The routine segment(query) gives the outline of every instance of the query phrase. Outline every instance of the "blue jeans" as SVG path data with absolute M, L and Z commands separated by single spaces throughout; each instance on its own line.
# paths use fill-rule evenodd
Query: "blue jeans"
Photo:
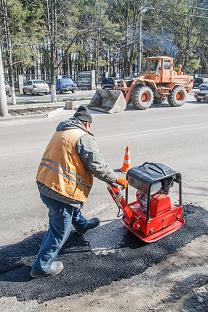
M 41 244 L 39 252 L 35 261 L 33 264 L 33 270 L 37 272 L 47 272 L 53 262 L 59 251 L 62 247 L 68 238 L 70 234 L 71 228 L 72 223 L 74 228 L 78 231 L 86 227 L 87 221 L 82 215 L 80 209 L 75 208 L 72 206 L 50 198 L 42 194 L 40 194 L 41 199 L 48 209 L 49 225 L 48 231 L 47 231 Z

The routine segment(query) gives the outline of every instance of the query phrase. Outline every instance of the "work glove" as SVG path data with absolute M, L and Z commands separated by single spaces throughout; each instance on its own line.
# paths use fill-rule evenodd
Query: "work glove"
M 116 181 L 116 183 L 120 185 L 124 188 L 126 189 L 128 186 L 128 181 L 125 179 L 121 177 L 118 177 Z

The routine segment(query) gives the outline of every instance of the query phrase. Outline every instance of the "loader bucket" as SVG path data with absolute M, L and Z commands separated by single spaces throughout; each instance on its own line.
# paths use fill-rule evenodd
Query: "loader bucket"
M 127 104 L 122 92 L 119 90 L 112 90 L 98 89 L 95 93 L 89 105 L 88 104 L 89 109 L 95 110 L 107 113 L 116 113 L 123 112 L 125 109 Z

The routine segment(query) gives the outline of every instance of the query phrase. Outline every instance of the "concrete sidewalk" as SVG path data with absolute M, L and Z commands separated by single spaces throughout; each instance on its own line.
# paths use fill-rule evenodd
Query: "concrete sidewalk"
M 17 105 L 22 104 L 32 104 L 51 103 L 51 95 L 32 95 L 34 96 L 28 95 L 22 95 L 16 94 L 16 101 Z M 74 93 L 69 93 L 71 94 L 66 93 L 62 94 L 57 94 L 57 102 L 63 102 L 71 100 L 78 100 L 76 99 L 82 100 L 86 99 L 90 100 L 94 94 L 95 90 L 81 90 Z M 7 102 L 9 106 L 12 105 L 12 102 L 10 97 L 7 97 Z
M 69 100 L 52 103 L 52 102 L 29 103 L 28 103 L 13 105 L 8 105 L 8 112 L 9 112 L 8 116 L 4 117 L 0 117 L 0 121 L 4 121 L 20 119 L 37 119 L 48 118 L 52 117 L 63 110 L 63 109 L 72 110 L 76 109 L 82 104 L 88 105 L 90 103 L 91 97 L 82 97 L 78 98 L 73 98 Z M 18 115 L 12 115 L 10 114 L 14 111 L 27 111 L 28 109 L 32 109 L 31 113 L 22 114 Z M 38 113 L 35 109 L 40 109 L 41 111 L 41 108 L 46 109 L 48 108 L 49 110 L 48 112 L 46 111 L 42 113 Z

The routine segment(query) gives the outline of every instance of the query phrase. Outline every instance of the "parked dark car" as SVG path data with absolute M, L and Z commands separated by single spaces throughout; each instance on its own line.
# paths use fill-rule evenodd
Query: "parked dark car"
M 194 79 L 193 88 L 197 88 L 203 83 L 208 82 L 208 78 L 200 77 L 198 77 Z
M 101 83 L 101 88 L 104 89 L 114 89 L 114 79 L 109 77 L 110 78 L 104 78 Z
M 196 98 L 197 102 L 206 101 L 208 101 L 208 81 L 200 85 L 200 90 L 197 92 L 195 92 L 194 97 Z
M 77 84 L 70 78 L 60 78 L 62 79 L 57 79 L 56 84 L 56 91 L 60 93 L 62 93 L 70 91 L 73 93 L 77 90 L 78 90 Z

